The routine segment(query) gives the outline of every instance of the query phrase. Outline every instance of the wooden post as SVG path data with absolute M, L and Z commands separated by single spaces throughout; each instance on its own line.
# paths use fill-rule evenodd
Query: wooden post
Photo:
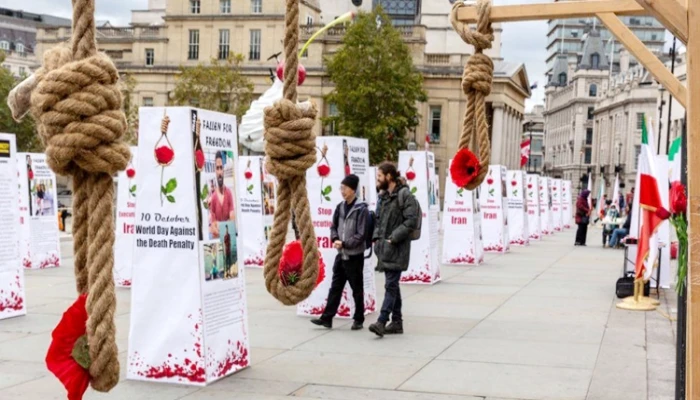
M 700 121 L 700 0 L 689 0 L 687 4 L 688 12 L 687 74 L 689 100 L 687 109 L 687 124 L 688 162 L 687 166 L 689 201 L 689 223 L 688 228 L 689 254 L 687 312 L 687 330 L 686 399 L 700 399 L 700 393 L 700 222 L 700 183 L 696 182 L 700 175 Z

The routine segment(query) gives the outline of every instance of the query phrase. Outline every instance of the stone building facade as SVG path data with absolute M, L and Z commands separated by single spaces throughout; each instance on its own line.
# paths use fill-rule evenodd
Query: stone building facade
M 528 162 L 524 168 L 529 172 L 539 174 L 542 172 L 544 164 L 544 114 L 544 105 L 538 105 L 524 115 L 522 141 L 530 140 L 530 156 Z

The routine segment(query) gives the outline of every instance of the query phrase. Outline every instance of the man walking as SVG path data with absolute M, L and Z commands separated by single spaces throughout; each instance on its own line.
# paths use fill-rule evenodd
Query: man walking
M 377 322 L 369 326 L 369 330 L 381 338 L 386 334 L 403 334 L 402 303 L 399 283 L 402 272 L 408 270 L 411 245 L 410 232 L 418 228 L 418 218 L 423 218 L 418 213 L 418 209 L 415 198 L 406 184 L 400 177 L 395 165 L 385 161 L 377 168 L 377 184 L 381 192 L 379 203 L 377 220 L 373 237 L 374 247 L 378 260 L 377 270 L 385 273 L 385 295 L 380 314 Z M 392 322 L 386 326 L 391 317 Z
M 320 318 L 312 320 L 313 324 L 332 329 L 332 319 L 336 315 L 346 283 L 349 282 L 353 295 L 355 306 L 354 321 L 351 330 L 361 330 L 364 322 L 364 281 L 363 277 L 364 261 L 364 253 L 366 240 L 365 233 L 368 212 L 367 204 L 359 200 L 356 195 L 359 179 L 356 175 L 350 174 L 344 178 L 341 184 L 341 191 L 344 201 L 338 204 L 334 212 L 331 230 L 331 239 L 338 252 L 334 263 L 332 281 L 328 296 L 326 308 Z

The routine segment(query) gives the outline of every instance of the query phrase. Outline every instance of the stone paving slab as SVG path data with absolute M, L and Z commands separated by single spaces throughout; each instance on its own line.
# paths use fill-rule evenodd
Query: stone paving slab
M 378 339 L 367 331 L 350 332 L 348 320 L 336 319 L 331 332 L 311 325 L 308 318 L 296 316 L 294 308 L 280 306 L 265 290 L 261 269 L 249 269 L 246 274 L 251 346 L 251 368 L 203 388 L 124 380 L 131 303 L 129 289 L 117 289 L 118 304 L 116 322 L 122 382 L 108 395 L 87 391 L 86 400 L 196 400 L 243 399 L 280 400 L 285 398 L 353 400 L 483 400 L 596 399 L 609 400 L 672 399 L 675 361 L 675 325 L 666 316 L 675 316 L 675 296 L 672 291 L 663 291 L 661 312 L 639 313 L 615 309 L 614 284 L 620 272 L 622 252 L 599 248 L 593 242 L 599 232 L 592 229 L 588 248 L 572 247 L 573 229 L 547 238 L 528 247 L 516 247 L 508 254 L 486 254 L 486 263 L 479 266 L 444 266 L 442 272 L 443 280 L 435 285 L 402 285 L 406 335 Z M 72 275 L 71 242 L 61 240 L 64 267 L 26 273 L 29 315 L 0 321 L 0 400 L 39 400 L 66 399 L 61 385 L 45 368 L 43 361 L 52 328 L 76 295 Z M 378 298 L 383 298 L 383 275 L 376 274 Z M 365 327 L 376 319 L 376 315 L 367 315 Z

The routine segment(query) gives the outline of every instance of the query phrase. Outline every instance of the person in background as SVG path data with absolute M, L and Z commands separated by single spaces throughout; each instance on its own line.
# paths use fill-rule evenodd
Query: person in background
M 620 216 L 620 215 L 615 204 L 610 204 L 607 208 L 605 216 L 603 219 L 611 223 L 604 223 L 603 228 L 603 247 L 606 247 L 611 236 L 616 226 L 614 223 Z
M 584 189 L 579 196 L 576 202 L 576 210 L 575 221 L 578 226 L 575 241 L 575 246 L 586 246 L 586 239 L 591 210 L 588 203 L 588 197 L 591 193 L 586 189 Z
M 627 215 L 624 223 L 622 227 L 613 230 L 610 240 L 607 247 L 613 248 L 618 247 L 621 239 L 628 235 L 630 231 L 632 215 L 632 203 L 629 203 L 627 211 Z
M 400 176 L 395 165 L 390 162 L 384 162 L 377 169 L 377 185 L 381 193 L 378 202 L 378 208 L 377 219 L 373 236 L 374 248 L 378 260 L 377 271 L 385 273 L 385 296 L 377 322 L 370 325 L 369 330 L 381 338 L 386 334 L 403 334 L 402 300 L 400 290 L 400 284 L 401 273 L 409 268 L 411 245 L 410 232 L 418 228 L 418 218 L 423 218 L 418 212 L 417 201 L 404 181 Z M 390 318 L 392 322 L 388 325 Z
M 359 330 L 363 328 L 364 318 L 364 255 L 366 240 L 365 233 L 368 210 L 367 204 L 358 199 L 356 194 L 359 183 L 359 177 L 353 174 L 348 174 L 341 182 L 341 193 L 344 200 L 338 204 L 335 210 L 330 231 L 334 248 L 338 251 L 333 268 L 332 282 L 329 290 L 326 307 L 320 318 L 311 320 L 311 323 L 328 328 L 332 328 L 332 321 L 338 310 L 346 283 L 350 284 L 352 290 L 355 308 L 351 330 Z

